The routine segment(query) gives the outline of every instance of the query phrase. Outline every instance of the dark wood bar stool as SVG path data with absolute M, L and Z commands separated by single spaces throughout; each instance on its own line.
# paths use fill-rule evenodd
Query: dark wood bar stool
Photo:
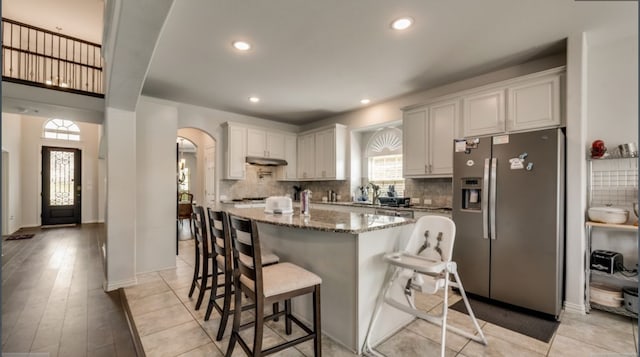
M 249 356 L 265 356 L 293 346 L 311 339 L 314 339 L 314 356 L 321 357 L 321 277 L 291 263 L 280 263 L 263 267 L 261 256 L 261 248 L 256 222 L 230 215 L 230 233 L 233 243 L 234 267 L 234 287 L 236 292 L 243 291 L 255 304 L 254 320 L 240 325 L 242 309 L 235 309 L 232 332 L 226 355 L 230 357 L 237 342 Z M 308 334 L 303 336 L 263 350 L 262 345 L 264 322 L 285 315 L 285 332 L 290 335 L 292 331 L 292 322 L 294 322 Z M 291 314 L 291 298 L 312 293 L 313 305 L 313 329 L 309 328 Z M 264 316 L 264 304 L 285 300 L 285 311 Z M 250 349 L 240 334 L 240 330 L 251 326 L 255 329 L 254 334 L 253 349 Z M 241 306 L 241 294 L 235 293 L 235 306 Z
M 233 253 L 229 226 L 228 215 L 223 211 L 212 210 L 211 208 L 207 208 L 209 220 L 211 243 L 214 252 L 213 267 L 214 276 L 211 290 L 210 297 L 205 316 L 205 321 L 209 320 L 211 314 L 214 308 L 220 313 L 221 318 L 216 338 L 218 341 L 222 339 L 229 316 L 235 311 L 230 309 L 231 299 L 234 293 L 232 284 L 233 280 Z M 279 263 L 279 256 L 269 252 L 265 252 L 262 256 L 263 266 Z M 273 302 L 273 312 L 278 313 L 278 302 Z M 218 286 L 218 276 L 223 276 L 224 281 L 223 285 Z M 243 310 L 251 309 L 253 306 L 247 305 L 242 307 Z M 216 301 L 221 298 L 224 298 L 222 306 Z M 225 290 L 218 294 L 218 288 L 222 288 Z
M 209 265 L 209 261 L 213 255 L 210 249 L 207 237 L 206 220 L 203 206 L 194 206 L 192 216 L 192 229 L 195 239 L 195 256 L 194 273 L 188 297 L 191 297 L 198 286 L 199 291 L 195 309 L 199 309 L 204 298 L 206 290 L 212 289 L 208 284 L 208 279 L 215 275 L 210 273 Z

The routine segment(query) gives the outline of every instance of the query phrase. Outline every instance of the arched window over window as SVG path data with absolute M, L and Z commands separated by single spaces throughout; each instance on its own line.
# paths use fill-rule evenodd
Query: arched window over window
M 366 153 L 368 160 L 368 181 L 381 187 L 380 193 L 386 196 L 390 187 L 393 187 L 397 195 L 402 196 L 404 192 L 404 179 L 402 175 L 402 131 L 397 128 L 386 128 L 375 133 L 370 139 L 367 146 Z
M 80 130 L 77 124 L 69 120 L 53 118 L 46 122 L 44 126 L 44 138 L 75 141 L 80 141 Z

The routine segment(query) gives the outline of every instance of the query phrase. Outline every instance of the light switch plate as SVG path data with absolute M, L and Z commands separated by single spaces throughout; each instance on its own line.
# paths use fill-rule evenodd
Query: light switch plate
M 432 200 L 427 198 L 425 198 L 423 202 L 424 202 L 424 205 L 430 205 L 432 204 Z
M 417 205 L 419 205 L 421 201 L 419 197 L 411 197 L 411 203 Z

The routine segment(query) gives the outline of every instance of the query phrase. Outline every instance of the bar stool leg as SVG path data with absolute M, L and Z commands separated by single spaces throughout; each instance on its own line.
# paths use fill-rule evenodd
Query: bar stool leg
M 233 351 L 237 340 L 239 331 L 241 316 L 241 294 L 239 281 L 239 277 L 234 272 L 234 289 L 235 301 L 233 325 L 230 340 L 224 357 L 231 357 Z
M 217 297 L 218 283 L 218 277 L 220 273 L 218 269 L 218 264 L 214 257 L 212 265 L 213 274 L 213 278 L 209 301 L 207 307 L 204 320 L 208 321 L 212 312 Z M 225 297 L 227 293 L 226 285 L 225 286 Z M 226 282 L 226 275 L 225 280 Z
M 209 269 L 208 258 L 205 256 L 202 263 L 202 268 L 201 277 L 200 288 L 197 301 L 196 303 L 195 310 L 199 309 L 203 301 L 207 286 L 207 283 L 209 275 Z
M 322 357 L 321 340 L 322 335 L 321 324 L 321 301 L 320 303 L 321 295 L 321 285 L 316 285 L 313 295 L 314 317 L 314 330 L 315 334 L 314 339 L 314 357 Z
M 255 306 L 256 308 L 254 316 L 254 330 L 253 357 L 258 357 L 262 356 L 262 344 L 264 329 L 264 305 L 262 299 L 256 299 Z M 235 309 L 238 310 L 238 308 Z
M 225 331 L 228 319 L 230 315 L 230 309 L 231 297 L 233 293 L 232 290 L 232 282 L 230 274 L 225 274 L 225 292 L 221 320 L 220 324 L 216 338 L 217 342 L 221 340 Z
M 192 297 L 194 291 L 196 286 L 196 283 L 198 279 L 198 274 L 200 266 L 200 257 L 199 250 L 197 246 L 198 242 L 195 242 L 196 246 L 195 251 L 195 256 L 194 273 L 190 290 L 188 296 L 188 297 Z
M 291 317 L 291 300 L 286 298 L 285 303 L 285 331 L 288 336 L 292 333 L 292 325 L 290 315 Z

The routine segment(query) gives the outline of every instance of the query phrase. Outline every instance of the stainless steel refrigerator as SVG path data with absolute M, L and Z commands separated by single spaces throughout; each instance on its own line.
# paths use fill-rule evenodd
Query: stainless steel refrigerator
M 560 313 L 563 293 L 564 243 L 564 181 L 564 135 L 561 129 L 547 130 L 456 141 L 454 145 L 453 208 L 452 214 L 457 228 L 453 257 L 456 262 L 466 291 L 474 294 L 558 317 Z

